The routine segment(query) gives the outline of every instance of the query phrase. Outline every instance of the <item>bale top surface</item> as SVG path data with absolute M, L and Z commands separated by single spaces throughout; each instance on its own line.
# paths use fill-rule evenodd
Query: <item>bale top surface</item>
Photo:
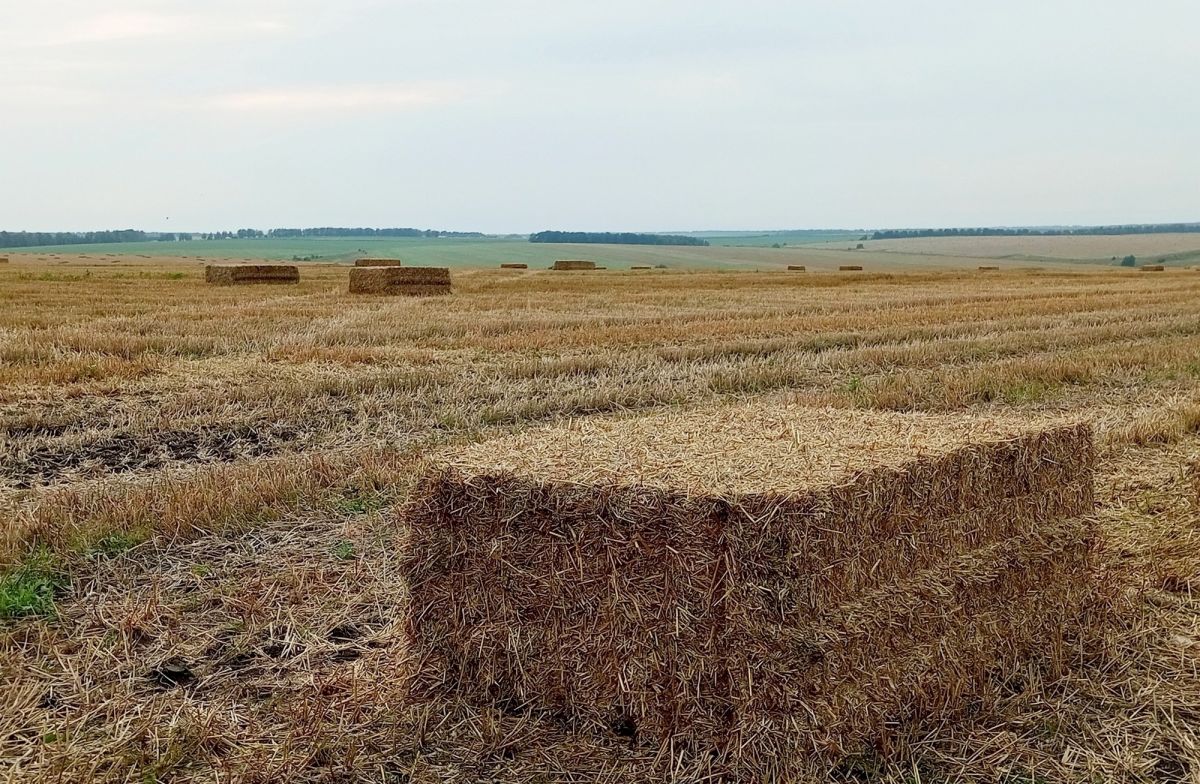
M 972 444 L 1010 441 L 1047 428 L 1072 424 L 1064 420 L 1030 421 L 1000 418 L 811 408 L 757 403 L 632 418 L 587 417 L 556 427 L 536 429 L 436 455 L 433 462 L 466 475 L 514 475 L 538 481 L 594 485 L 644 485 L 703 494 L 734 494 L 808 490 L 844 482 L 859 472 L 942 456 Z

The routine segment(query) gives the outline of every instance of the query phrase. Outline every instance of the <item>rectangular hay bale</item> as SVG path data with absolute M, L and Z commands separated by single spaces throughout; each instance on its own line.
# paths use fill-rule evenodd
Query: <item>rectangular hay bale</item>
M 410 296 L 427 296 L 449 294 L 452 289 L 449 268 L 384 266 L 378 267 L 356 267 L 350 269 L 349 282 L 349 292 L 355 294 L 401 295 Z
M 527 269 L 528 265 L 524 263 L 502 263 L 499 265 L 501 269 Z
M 788 271 L 806 271 L 806 265 L 788 265 Z
M 384 258 L 362 258 L 355 261 L 355 267 L 397 267 L 402 266 L 402 261 L 398 259 Z
M 259 265 L 240 264 L 236 265 L 205 265 L 205 279 L 207 283 L 217 285 L 268 284 L 283 284 L 298 283 L 300 279 L 298 266 L 292 265 Z
M 837 268 L 841 271 L 862 271 L 863 267 L 859 265 L 842 265 Z
M 877 736 L 888 722 L 907 715 L 946 715 L 982 689 L 984 672 L 1017 664 L 1034 653 L 1054 665 L 1091 598 L 1092 535 L 1083 515 L 1092 508 L 1092 432 L 1083 425 L 897 413 L 844 411 L 758 404 L 629 419 L 592 418 L 434 456 L 404 512 L 409 537 L 404 564 L 412 602 L 406 628 L 418 661 L 411 689 L 418 700 L 455 699 L 561 717 L 584 732 L 611 733 L 617 726 L 643 743 L 694 748 L 750 781 L 811 754 L 841 754 Z
M 1162 272 L 1167 268 L 1163 265 L 1144 265 L 1139 268 L 1145 272 Z
M 597 269 L 595 261 L 581 260 L 556 260 L 553 264 L 551 269 L 561 271 L 574 271 L 593 270 Z
M 979 266 L 977 271 L 1000 271 L 1000 266 Z

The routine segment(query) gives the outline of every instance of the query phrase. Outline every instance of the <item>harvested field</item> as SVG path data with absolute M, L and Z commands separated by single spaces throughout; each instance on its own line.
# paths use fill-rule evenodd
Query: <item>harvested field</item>
M 1097 605 L 1092 533 L 1080 516 L 1092 511 L 1093 448 L 1088 428 L 923 415 L 877 414 L 756 404 L 632 420 L 591 420 L 560 429 L 531 432 L 440 456 L 418 484 L 407 512 L 406 571 L 411 594 L 409 636 L 419 662 L 415 690 L 418 699 L 466 699 L 482 707 L 521 706 L 528 711 L 561 716 L 582 732 L 603 736 L 622 726 L 655 752 L 692 748 L 687 778 L 733 773 L 746 780 L 795 775 L 813 756 L 840 757 L 884 736 L 884 725 L 901 717 L 946 720 L 983 695 L 983 672 L 1007 672 L 1033 655 L 1050 673 L 1061 668 Z M 929 647 L 919 666 L 908 660 Z
M 355 267 L 399 267 L 403 265 L 401 259 L 379 258 L 362 258 L 355 261 Z
M 942 237 L 871 240 L 864 243 L 866 251 L 885 251 L 891 253 L 926 254 L 961 257 L 1083 260 L 1094 261 L 1115 261 L 1134 254 L 1137 258 L 1200 254 L 1200 233 L 1154 233 L 1125 235 Z
M 1199 505 L 1189 467 L 1200 453 L 1200 275 L 1161 279 L 1117 269 L 1001 269 L 981 287 L 976 261 L 910 273 L 890 253 L 864 274 L 838 274 L 823 260 L 801 276 L 771 272 L 806 257 L 768 248 L 755 252 L 781 260 L 763 272 L 672 270 L 649 276 L 614 269 L 604 276 L 513 275 L 494 268 L 455 272 L 455 297 L 404 301 L 348 295 L 346 264 L 305 263 L 303 279 L 293 286 L 208 287 L 197 260 L 21 256 L 0 270 L 0 748 L 7 781 L 475 781 L 664 781 L 648 730 L 586 733 L 560 715 L 509 705 L 410 701 L 415 660 L 407 641 L 406 530 L 396 525 L 425 459 L 549 426 L 595 428 L 600 423 L 732 406 L 813 407 L 885 420 L 897 412 L 995 422 L 1085 420 L 1096 434 L 1095 515 L 1104 581 L 1129 598 L 1129 615 L 1111 627 L 1100 651 L 1072 646 L 1056 674 L 1030 663 L 1015 677 L 988 680 L 966 714 L 932 724 L 902 719 L 886 724 L 885 741 L 837 762 L 809 760 L 796 782 L 1146 782 L 1184 779 L 1200 768 L 1200 677 Z M 870 682 L 843 687 L 889 694 L 888 678 L 909 677 L 910 692 L 930 694 L 950 669 L 971 683 L 977 663 L 1023 657 L 1022 636 L 1042 633 L 1036 604 L 1006 653 L 980 647 L 990 635 L 943 636 L 922 598 L 908 627 L 931 628 L 907 655 L 869 657 Z M 955 597 L 984 626 L 1010 623 L 971 596 L 1026 594 L 1016 556 L 1044 557 L 1059 542 L 1048 528 L 1043 539 L 1008 547 L 982 572 L 977 549 L 948 555 L 940 572 L 914 571 L 907 595 Z M 835 643 L 851 650 L 856 629 L 889 651 L 903 648 L 850 599 Z M 1066 547 L 1037 577 L 1043 584 L 1078 562 Z M 656 263 L 724 249 L 649 249 Z M 771 606 L 780 611 L 801 594 L 781 576 Z M 966 573 L 980 593 L 945 593 Z M 946 668 L 936 639 L 962 653 Z M 856 703 L 869 727 L 874 703 Z
M 356 267 L 350 270 L 349 291 L 353 294 L 363 294 L 421 296 L 441 295 L 451 293 L 451 280 L 449 270 L 445 268 L 384 266 L 386 267 Z
M 206 265 L 205 270 L 206 283 L 218 285 L 234 285 L 268 283 L 297 283 L 300 279 L 298 267 L 291 265 Z
M 577 260 L 560 260 L 555 261 L 552 267 L 553 270 L 566 271 L 572 271 L 593 270 L 597 269 L 595 261 Z

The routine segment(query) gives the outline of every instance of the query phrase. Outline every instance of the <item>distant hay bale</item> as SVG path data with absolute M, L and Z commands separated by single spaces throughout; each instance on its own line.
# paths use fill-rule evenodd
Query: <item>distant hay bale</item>
M 633 270 L 647 270 L 654 269 L 650 266 L 643 266 L 640 265 L 636 266 L 631 266 L 630 269 Z
M 977 271 L 1000 271 L 1000 266 L 979 266 Z
M 217 285 L 270 284 L 278 283 L 283 284 L 298 283 L 300 279 L 298 266 L 293 265 L 205 265 L 205 279 L 207 283 Z
M 499 265 L 501 269 L 527 269 L 528 265 L 524 263 L 502 263 Z
M 790 271 L 806 271 L 806 265 L 788 265 L 787 269 Z
M 1064 663 L 1099 594 L 1093 579 L 1093 448 L 1090 428 L 1074 424 L 1031 425 L 994 419 L 820 409 L 758 404 L 628 419 L 591 418 L 432 455 L 403 514 L 407 537 L 403 567 L 410 593 L 406 633 L 416 661 L 411 697 L 433 703 L 463 699 L 485 708 L 555 717 L 584 734 L 625 737 L 664 754 L 693 754 L 740 781 L 787 780 L 813 754 L 836 757 L 883 738 L 898 721 L 947 719 L 988 697 L 988 678 L 1035 664 L 1052 670 Z
M 398 267 L 402 265 L 402 261 L 398 259 L 374 258 L 362 258 L 355 261 L 355 267 Z
M 1167 268 L 1163 265 L 1143 265 L 1139 268 L 1145 272 L 1162 272 Z
M 839 265 L 839 271 L 862 271 L 863 267 L 859 265 Z
M 374 267 L 356 267 L 350 269 L 349 282 L 349 292 L 355 294 L 364 294 L 426 296 L 447 294 L 451 293 L 451 280 L 449 268 L 380 266 Z
M 0 264 L 5 264 L 9 263 L 9 257 L 5 256 L 0 256 Z
M 574 271 L 593 270 L 597 269 L 596 265 L 594 261 L 580 260 L 556 260 L 550 269 L 562 271 Z

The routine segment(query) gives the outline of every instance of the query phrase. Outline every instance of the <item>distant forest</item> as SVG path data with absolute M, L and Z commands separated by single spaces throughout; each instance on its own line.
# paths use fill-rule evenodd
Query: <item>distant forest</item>
M 426 238 L 450 237 L 457 238 L 482 238 L 484 234 L 477 232 L 457 232 L 408 228 L 355 228 L 323 227 L 298 229 L 282 228 L 269 230 L 245 229 L 207 233 L 183 232 L 148 232 L 137 230 L 118 230 L 75 232 L 16 232 L 0 231 L 0 248 L 10 248 L 65 245 L 122 243 L 162 241 L 166 242 L 200 240 L 279 238 L 342 237 L 379 237 L 388 238 L 403 237 Z
M 1200 223 L 1176 223 L 1174 224 L 1139 224 L 1108 226 L 1053 228 L 1040 229 L 1022 228 L 957 228 L 886 230 L 876 231 L 863 239 L 874 239 L 872 240 L 935 237 L 1026 236 L 1116 235 L 1166 233 L 1200 233 Z
M 596 244 L 655 245 L 692 246 L 709 246 L 709 242 L 701 238 L 675 235 L 633 233 L 583 232 L 543 231 L 530 235 L 529 241 L 533 243 L 573 243 Z
M 10 248 L 55 245 L 133 242 L 147 241 L 149 238 L 146 232 L 134 230 L 112 230 L 108 231 L 80 232 L 16 232 L 0 231 L 0 248 Z

